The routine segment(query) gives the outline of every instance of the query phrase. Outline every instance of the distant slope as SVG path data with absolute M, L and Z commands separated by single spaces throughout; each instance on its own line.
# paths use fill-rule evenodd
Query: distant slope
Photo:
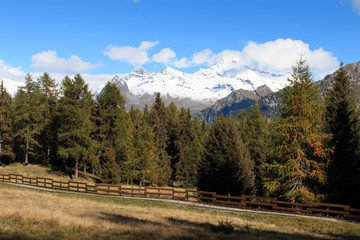
M 196 114 L 200 119 L 204 119 L 208 122 L 212 122 L 215 119 L 221 114 L 231 117 L 236 117 L 242 109 L 247 109 L 253 105 L 256 101 L 260 101 L 265 97 L 273 93 L 270 88 L 265 85 L 259 87 L 254 91 L 241 89 L 233 91 L 230 95 L 224 98 L 219 100 L 212 106 L 208 108 L 202 110 Z

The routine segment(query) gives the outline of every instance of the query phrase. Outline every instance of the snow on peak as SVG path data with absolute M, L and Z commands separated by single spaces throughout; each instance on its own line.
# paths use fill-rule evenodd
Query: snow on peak
M 210 103 L 225 97 L 235 90 L 239 89 L 250 90 L 254 90 L 263 85 L 267 85 L 272 91 L 278 91 L 288 84 L 287 79 L 290 74 L 282 74 L 278 75 L 267 72 L 263 72 L 244 65 L 235 57 L 229 57 L 221 61 L 217 64 L 207 69 L 200 69 L 194 73 L 184 73 L 178 70 L 168 67 L 162 70 L 158 73 L 150 73 L 141 67 L 137 67 L 130 73 L 114 77 L 113 81 L 126 82 L 131 93 L 135 95 L 141 95 L 148 94 L 152 95 L 158 92 L 163 96 L 169 95 L 174 98 L 189 98 L 193 100 Z
M 142 67 L 135 67 L 133 71 L 131 72 L 132 74 L 141 75 L 149 74 L 149 72 Z

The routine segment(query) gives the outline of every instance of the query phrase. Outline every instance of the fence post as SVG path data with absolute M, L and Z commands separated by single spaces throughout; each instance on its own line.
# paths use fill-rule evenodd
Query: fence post
M 147 187 L 144 187 L 144 198 L 147 198 Z

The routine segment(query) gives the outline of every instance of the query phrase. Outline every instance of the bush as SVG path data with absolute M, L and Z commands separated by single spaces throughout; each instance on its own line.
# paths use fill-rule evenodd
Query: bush
M 211 230 L 216 233 L 219 233 L 230 234 L 235 232 L 235 228 L 232 222 L 227 220 L 222 220 L 218 222 L 218 225 L 213 225 L 211 226 Z

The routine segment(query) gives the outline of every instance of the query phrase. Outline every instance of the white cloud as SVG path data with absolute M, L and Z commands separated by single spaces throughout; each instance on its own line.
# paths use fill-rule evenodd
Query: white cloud
M 19 87 L 24 85 L 26 73 L 21 70 L 21 67 L 14 68 L 7 64 L 2 60 L 0 58 L 0 82 L 3 81 L 5 86 L 7 90 L 10 94 L 15 95 Z M 106 82 L 111 80 L 114 76 L 114 74 L 102 74 L 98 75 L 88 74 L 82 74 L 82 76 L 85 80 L 91 90 L 94 91 L 99 90 L 97 89 L 106 83 Z M 67 73 L 51 73 L 51 77 L 55 79 L 59 86 Z M 43 74 L 42 72 L 36 72 L 31 74 L 34 80 L 35 80 Z M 69 76 L 72 78 L 75 76 L 71 75 Z
M 19 86 L 23 85 L 25 73 L 21 71 L 21 67 L 14 68 L 7 64 L 5 64 L 3 60 L 0 60 L 0 81 L 3 81 L 5 87 L 9 93 L 14 94 Z
M 359 15 L 360 13 L 360 0 L 352 0 L 352 6 L 354 10 L 358 12 Z
M 152 56 L 152 60 L 155 62 L 166 64 L 170 63 L 171 60 L 176 57 L 176 53 L 169 48 L 163 48 L 159 53 L 155 54 Z
M 192 62 L 194 66 L 201 65 L 199 64 L 204 64 L 208 62 L 213 53 L 212 52 L 210 49 L 206 49 L 204 50 L 203 50 L 194 54 L 192 58 Z
M 149 62 L 148 51 L 158 44 L 159 44 L 159 41 L 149 42 L 151 41 L 142 41 L 139 47 L 126 46 L 120 47 L 115 46 L 111 45 L 108 46 L 107 49 L 104 54 L 108 56 L 113 60 L 119 60 L 125 62 L 127 62 L 133 65 L 141 65 L 146 63 Z
M 32 56 L 32 63 L 33 61 L 32 67 L 37 71 L 42 71 L 54 73 L 82 73 L 87 72 L 91 69 L 99 66 L 99 64 L 90 64 L 92 63 L 82 61 L 80 57 L 76 56 L 71 56 L 67 61 L 66 59 L 57 57 L 57 51 L 44 51 L 40 53 L 36 54 Z
M 170 64 L 178 68 L 184 68 L 191 67 L 193 65 L 191 61 L 190 61 L 185 57 L 181 58 L 180 60 L 176 59 Z
M 241 65 L 247 65 L 254 68 L 275 73 L 284 73 L 289 72 L 301 55 L 308 60 L 308 63 L 312 70 L 316 79 L 320 79 L 338 68 L 339 62 L 331 53 L 321 48 L 314 50 L 310 49 L 309 45 L 300 40 L 284 39 L 276 39 L 278 40 L 261 43 L 256 43 L 251 41 L 240 51 L 227 49 L 217 54 L 212 54 L 210 50 L 205 50 L 193 55 L 192 65 L 195 66 L 203 63 L 209 66 L 222 62 L 229 62 L 236 60 Z

